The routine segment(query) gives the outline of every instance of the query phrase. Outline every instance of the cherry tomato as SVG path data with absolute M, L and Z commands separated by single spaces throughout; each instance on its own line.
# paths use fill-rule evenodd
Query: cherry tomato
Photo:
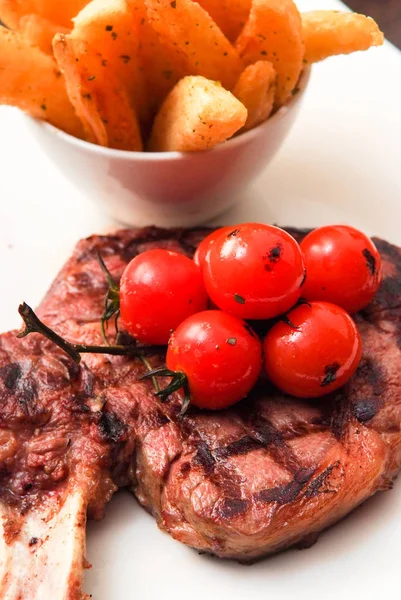
M 120 284 L 120 308 L 122 324 L 129 334 L 141 342 L 148 344 L 167 344 L 171 332 L 185 319 L 192 314 L 206 309 L 208 300 L 199 269 L 192 260 L 181 254 L 171 251 L 159 249 L 154 249 L 142 253 L 135 257 L 127 266 L 122 276 Z
M 360 361 L 362 348 L 360 335 L 352 318 L 341 308 L 333 304 L 313 301 L 310 305 L 304 304 L 290 311 L 287 316 L 290 323 L 277 322 L 268 333 L 264 342 L 264 361 L 266 373 L 275 386 L 287 393 L 299 397 L 319 397 L 334 391 L 345 384 L 354 373 Z
M 216 237 L 206 253 L 203 274 L 206 288 L 211 300 L 221 309 L 244 319 L 270 319 L 289 310 L 299 299 L 305 272 L 302 254 L 299 245 L 288 233 L 276 227 L 262 224 L 251 223 L 233 227 L 230 232 L 225 229 Z
M 187 376 L 192 403 L 199 408 L 217 410 L 225 408 L 239 401 L 249 393 L 260 375 L 262 364 L 262 347 L 259 338 L 244 321 L 221 311 L 206 311 L 192 316 L 185 320 L 172 335 L 169 342 L 166 359 L 167 367 L 173 371 L 183 373 Z
M 195 263 L 198 267 L 202 267 L 204 263 L 207 252 L 209 248 L 220 235 L 224 231 L 230 232 L 235 228 L 232 226 L 227 227 L 223 227 L 216 230 L 211 233 L 205 238 L 201 241 L 196 250 L 193 259 Z
M 368 237 L 358 230 L 348 226 L 327 226 L 316 229 L 307 235 L 301 243 L 307 271 L 307 277 L 302 292 L 302 296 L 309 300 L 321 300 L 334 303 L 342 307 L 350 313 L 355 313 L 368 305 L 373 299 L 380 285 L 382 277 L 381 258 L 374 244 Z

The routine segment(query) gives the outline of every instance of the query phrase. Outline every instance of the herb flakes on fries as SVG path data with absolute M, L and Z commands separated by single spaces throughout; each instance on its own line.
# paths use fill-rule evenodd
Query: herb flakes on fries
M 264 122 L 291 98 L 298 89 L 299 78 L 307 65 L 336 55 L 365 50 L 383 43 L 383 35 L 373 19 L 353 13 L 322 10 L 300 14 L 293 0 L 127 0 L 71 0 L 64 2 L 49 0 L 0 0 L 0 19 L 6 27 L 0 27 L 0 103 L 14 106 L 75 136 L 106 147 L 135 151 L 199 151 L 209 149 Z

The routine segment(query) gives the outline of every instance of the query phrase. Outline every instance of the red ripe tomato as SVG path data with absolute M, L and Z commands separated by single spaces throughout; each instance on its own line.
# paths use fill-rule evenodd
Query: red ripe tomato
M 319 397 L 334 391 L 345 384 L 354 373 L 360 361 L 362 348 L 360 335 L 352 318 L 341 308 L 333 304 L 321 302 L 314 302 L 299 306 L 288 313 L 288 322 L 277 322 L 268 333 L 264 342 L 264 361 L 266 373 L 276 387 L 289 394 L 299 397 Z
M 122 276 L 120 284 L 120 311 L 122 324 L 129 334 L 141 342 L 148 344 L 167 344 L 171 333 L 184 319 L 193 314 L 206 309 L 208 300 L 199 269 L 192 260 L 181 254 L 167 250 L 153 249 L 138 255 L 128 264 Z
M 260 375 L 262 364 L 262 349 L 260 339 L 244 321 L 221 311 L 206 311 L 192 316 L 185 320 L 172 335 L 169 342 L 166 359 L 166 364 L 169 369 L 186 374 L 192 403 L 199 408 L 217 410 L 225 408 L 239 401 L 249 393 Z
M 316 229 L 307 235 L 301 243 L 307 272 L 307 277 L 302 292 L 302 296 L 309 300 L 320 300 L 335 303 L 351 313 L 355 313 L 368 305 L 373 299 L 380 285 L 382 277 L 381 258 L 374 244 L 368 237 L 358 230 L 348 226 L 327 226 Z
M 209 248 L 220 235 L 223 231 L 231 231 L 235 228 L 232 225 L 227 227 L 223 227 L 216 230 L 211 233 L 205 238 L 201 241 L 195 252 L 193 259 L 195 263 L 198 267 L 202 267 L 204 263 L 207 252 Z
M 205 257 L 203 274 L 207 291 L 211 299 L 220 309 L 245 319 L 270 319 L 288 311 L 299 299 L 305 272 L 302 254 L 299 245 L 288 233 L 276 227 L 262 224 L 251 223 L 235 226 L 229 232 L 225 228 L 209 247 Z

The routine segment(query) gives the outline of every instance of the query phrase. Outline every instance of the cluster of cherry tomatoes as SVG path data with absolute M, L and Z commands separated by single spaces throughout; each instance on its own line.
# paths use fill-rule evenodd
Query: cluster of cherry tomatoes
M 167 344 L 166 365 L 168 369 L 185 377 L 192 403 L 200 408 L 221 409 L 236 403 L 248 394 L 263 373 L 281 391 L 299 397 L 318 397 L 329 393 L 344 385 L 356 370 L 361 357 L 361 340 L 356 326 L 350 315 L 362 309 L 372 301 L 381 281 L 381 258 L 372 241 L 359 231 L 347 226 L 330 226 L 317 229 L 308 234 L 300 244 L 284 230 L 270 225 L 251 223 L 218 229 L 201 242 L 192 260 L 181 254 L 167 250 L 155 249 L 140 254 L 129 263 L 121 279 L 120 294 L 120 309 L 123 326 L 137 340 L 146 344 Z M 255 333 L 253 323 L 259 324 L 266 320 L 264 340 Z

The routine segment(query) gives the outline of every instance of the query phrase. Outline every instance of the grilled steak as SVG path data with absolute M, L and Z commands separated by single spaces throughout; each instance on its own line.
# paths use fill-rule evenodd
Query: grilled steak
M 88 354 L 78 367 L 62 351 L 36 333 L 20 341 L 13 332 L 0 336 L 0 494 L 3 530 L 0 572 L 0 598 L 11 600 L 80 599 L 84 558 L 84 532 L 86 513 L 95 520 L 102 517 L 105 504 L 119 486 L 131 486 L 140 503 L 154 515 L 160 527 L 189 546 L 224 557 L 248 560 L 291 546 L 337 521 L 378 490 L 388 489 L 401 463 L 401 375 L 400 368 L 401 320 L 401 250 L 383 241 L 375 240 L 384 261 L 384 280 L 375 302 L 356 318 L 363 340 L 364 356 L 356 374 L 345 389 L 321 400 L 297 400 L 282 395 L 262 380 L 251 396 L 231 409 L 217 414 L 192 410 L 181 422 L 177 419 L 182 399 L 177 393 L 165 405 L 155 398 L 151 382 L 138 382 L 145 369 L 139 360 Z M 191 254 L 207 230 L 169 231 L 152 228 L 136 231 L 125 230 L 109 236 L 95 236 L 80 242 L 37 311 L 44 322 L 73 342 L 102 344 L 99 325 L 106 287 L 96 258 L 99 251 L 113 274 L 118 279 L 126 263 L 139 252 L 157 246 Z M 163 363 L 163 355 L 149 358 L 153 367 Z M 300 240 L 303 232 L 291 231 Z

